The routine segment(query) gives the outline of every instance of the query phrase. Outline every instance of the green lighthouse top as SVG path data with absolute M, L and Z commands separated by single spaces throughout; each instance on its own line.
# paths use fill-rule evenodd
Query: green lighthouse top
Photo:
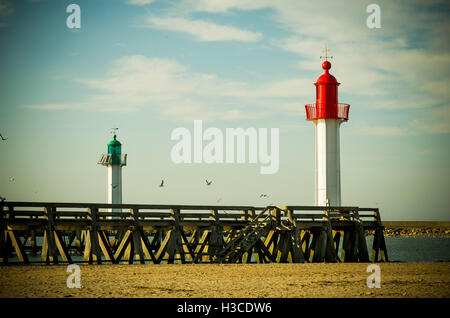
M 102 154 L 97 164 L 100 164 L 105 166 L 118 165 L 122 166 L 126 166 L 127 156 L 126 154 L 122 154 L 121 151 L 121 144 L 117 139 L 116 133 L 115 133 L 118 128 L 113 128 L 114 132 L 113 136 L 113 140 L 112 140 L 107 144 L 108 150 L 107 154 Z
M 116 135 L 114 133 L 114 138 L 108 144 L 108 154 L 121 154 L 121 143 L 116 139 Z
M 115 134 L 114 135 L 113 140 L 111 140 L 108 144 L 108 146 L 119 146 L 122 144 L 115 138 L 117 138 Z

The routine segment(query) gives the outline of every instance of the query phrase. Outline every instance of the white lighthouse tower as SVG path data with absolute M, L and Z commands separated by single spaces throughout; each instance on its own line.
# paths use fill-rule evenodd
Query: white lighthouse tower
M 114 133 L 113 141 L 112 139 L 108 144 L 108 153 L 102 155 L 98 163 L 107 167 L 107 187 L 108 191 L 107 198 L 107 203 L 118 204 L 122 204 L 122 167 L 126 166 L 126 162 L 127 154 L 121 154 L 121 143 L 117 139 L 115 131 Z M 121 212 L 121 209 L 110 209 L 110 212 Z
M 340 137 L 339 130 L 342 123 L 348 120 L 349 109 L 350 105 L 338 103 L 338 86 L 340 85 L 334 76 L 329 73 L 332 64 L 327 60 L 329 56 L 325 56 L 325 61 L 321 64 L 324 72 L 318 79 L 314 85 L 316 86 L 316 103 L 305 105 L 307 120 L 312 121 L 315 126 L 316 139 L 315 170 L 315 204 L 318 206 L 341 206 L 341 189 L 340 166 Z

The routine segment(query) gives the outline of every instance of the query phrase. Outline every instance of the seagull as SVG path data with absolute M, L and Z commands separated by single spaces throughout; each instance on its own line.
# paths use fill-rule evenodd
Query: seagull
M 3 135 L 0 134 L 1 139 L 4 141 L 8 139 L 9 138 L 4 138 Z
M 206 182 L 207 187 L 208 186 L 211 185 L 212 181 L 205 180 Z
M 268 197 L 268 195 L 266 194 L 262 194 L 261 193 L 260 198 L 263 197 Z
M 164 180 L 161 180 L 161 185 L 160 183 L 159 187 L 163 187 L 164 185 Z

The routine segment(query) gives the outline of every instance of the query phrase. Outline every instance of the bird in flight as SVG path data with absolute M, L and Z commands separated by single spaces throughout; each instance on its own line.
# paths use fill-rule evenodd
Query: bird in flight
M 6 138 L 2 135 L 0 134 L 1 139 L 4 141 L 8 139 L 9 138 Z
M 206 182 L 207 187 L 208 186 L 211 185 L 212 181 L 205 180 Z
M 163 187 L 164 185 L 164 180 L 161 180 L 161 185 L 160 183 L 159 187 Z
M 261 193 L 260 198 L 263 197 L 268 197 L 268 195 L 266 194 L 262 194 Z

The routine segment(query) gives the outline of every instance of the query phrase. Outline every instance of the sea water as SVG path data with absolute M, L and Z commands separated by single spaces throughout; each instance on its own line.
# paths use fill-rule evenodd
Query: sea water
M 450 261 L 450 238 L 444 237 L 385 237 L 385 239 L 389 261 L 414 262 L 427 262 L 446 261 Z M 369 254 L 370 255 L 372 247 L 373 237 L 368 237 L 366 238 Z

